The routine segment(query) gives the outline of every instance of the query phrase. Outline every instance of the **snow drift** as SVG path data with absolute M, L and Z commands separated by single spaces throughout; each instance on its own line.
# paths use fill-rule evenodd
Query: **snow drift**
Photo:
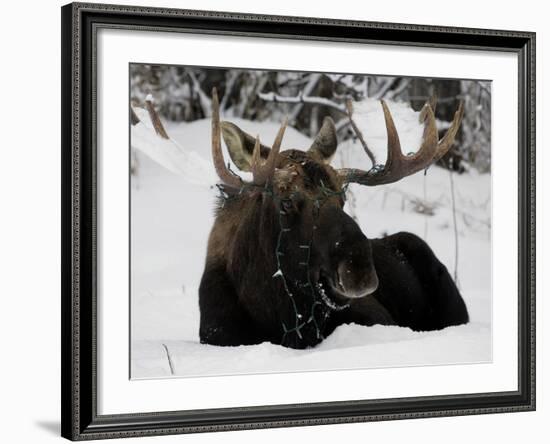
M 139 150 L 137 175 L 132 176 L 131 213 L 131 377 L 136 378 L 320 370 L 487 362 L 491 360 L 491 177 L 473 172 L 454 176 L 458 238 L 458 284 L 469 310 L 471 323 L 434 332 L 414 332 L 409 329 L 392 326 L 365 327 L 352 324 L 341 326 L 319 346 L 305 350 L 294 350 L 267 343 L 253 346 L 221 347 L 200 344 L 198 338 L 199 319 L 198 287 L 205 259 L 207 238 L 213 222 L 215 179 L 210 159 L 210 119 L 184 124 L 169 124 L 166 128 L 173 141 L 158 138 L 144 120 L 142 127 L 133 127 L 131 146 Z M 394 184 L 369 188 L 352 184 L 346 210 L 357 219 L 366 236 L 373 238 L 401 231 L 409 231 L 425 239 L 453 275 L 456 255 L 450 188 L 449 171 L 432 166 L 425 175 L 418 173 Z M 354 117 L 379 162 L 384 163 L 386 144 L 385 128 L 378 102 L 365 102 L 355 108 Z M 389 104 L 405 151 L 417 150 L 422 133 L 417 114 L 398 104 Z M 332 166 L 354 166 L 369 169 L 369 162 L 359 142 L 348 141 L 340 144 Z M 277 123 L 262 123 L 230 119 L 244 130 L 260 136 L 267 144 L 272 141 L 279 127 Z M 308 148 L 311 140 L 289 127 L 285 135 L 282 148 Z

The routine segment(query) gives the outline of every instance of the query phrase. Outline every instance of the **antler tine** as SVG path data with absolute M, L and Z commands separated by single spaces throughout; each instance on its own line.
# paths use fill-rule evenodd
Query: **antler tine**
M 286 128 L 288 124 L 288 117 L 285 117 L 277 134 L 272 147 L 270 155 L 268 158 L 272 156 L 274 158 L 276 158 L 280 151 L 280 149 Z
M 422 123 L 425 121 L 426 117 L 427 109 L 428 105 L 430 106 L 434 114 L 435 114 L 437 102 L 437 94 L 433 93 L 428 99 L 423 106 L 419 115 L 419 122 Z
M 410 164 L 409 171 L 406 175 L 408 175 L 426 168 L 432 163 L 437 150 L 438 138 L 438 133 L 435 120 L 435 116 L 429 103 L 426 107 L 426 118 L 422 144 L 418 151 L 413 155 L 404 160 Z
M 253 151 L 251 165 L 251 169 L 253 176 L 253 183 L 259 183 L 258 181 L 261 175 L 261 156 L 260 158 L 261 145 L 259 135 L 257 135 L 254 146 Z
M 264 184 L 271 179 L 275 170 L 276 164 L 282 141 L 288 122 L 288 118 L 285 118 L 276 136 L 275 140 L 267 158 L 263 166 L 260 167 L 260 161 L 259 157 L 260 151 L 259 139 L 256 140 L 253 156 L 253 165 L 255 164 L 254 159 L 256 151 L 256 145 L 258 148 L 258 164 L 257 173 L 254 174 L 254 183 L 259 184 Z
M 429 99 L 428 99 L 427 103 L 432 109 L 435 115 L 436 109 L 438 96 L 436 92 L 433 92 Z
M 392 166 L 396 163 L 400 164 L 403 157 L 399 137 L 390 111 L 385 101 L 381 100 L 385 121 L 387 132 L 387 158 L 385 166 L 383 171 L 389 171 Z
M 382 184 L 395 182 L 407 176 L 426 168 L 430 165 L 437 148 L 437 131 L 435 123 L 435 117 L 430 105 L 426 105 L 425 127 L 423 141 L 418 151 L 413 156 L 406 156 L 402 153 L 397 132 L 389 109 L 384 101 L 381 101 L 386 122 L 388 137 L 388 157 L 383 170 L 378 174 L 374 174 L 372 179 L 375 184 Z
M 212 155 L 215 169 L 222 182 L 229 187 L 240 188 L 248 183 L 243 181 L 240 177 L 229 170 L 225 163 L 221 147 L 221 128 L 219 114 L 219 102 L 216 88 L 212 88 Z M 262 164 L 261 153 L 261 146 L 259 136 L 256 137 L 254 149 L 253 150 L 251 168 L 253 175 L 253 184 L 258 185 L 263 185 L 269 181 L 273 175 L 285 130 L 288 122 L 286 117 L 278 132 L 273 145 L 265 162 Z
M 444 136 L 441 140 L 438 145 L 436 154 L 434 157 L 434 162 L 436 162 L 442 158 L 449 150 L 453 144 L 457 133 L 460 126 L 464 111 L 464 102 L 460 100 L 459 107 L 455 113 L 453 120 L 449 128 Z
M 213 161 L 216 172 L 222 183 L 230 187 L 237 188 L 241 188 L 243 184 L 242 179 L 230 171 L 225 162 L 221 146 L 221 133 L 219 111 L 219 104 L 217 91 L 215 87 L 212 90 L 212 153 Z
M 388 153 L 386 163 L 381 171 L 372 170 L 368 172 L 357 169 L 342 169 L 338 171 L 344 182 L 353 182 L 371 186 L 392 183 L 426 168 L 433 163 L 435 156 L 439 154 L 438 136 L 435 118 L 431 105 L 427 103 L 423 109 L 425 125 L 422 144 L 415 154 L 408 156 L 404 155 L 401 150 L 398 134 L 388 107 L 382 99 L 381 103 L 383 110 L 387 129 L 388 147 Z M 459 119 L 455 118 L 452 127 L 455 134 L 458 129 Z M 453 143 L 450 139 L 442 140 L 446 144 Z M 443 147 L 446 151 L 449 147 Z

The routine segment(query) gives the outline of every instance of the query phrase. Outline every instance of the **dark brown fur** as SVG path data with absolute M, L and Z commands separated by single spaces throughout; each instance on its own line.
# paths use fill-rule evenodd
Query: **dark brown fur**
M 397 324 L 419 330 L 428 330 L 468 322 L 468 314 L 462 299 L 447 271 L 424 242 L 412 234 L 402 233 L 371 241 L 363 234 L 353 219 L 344 212 L 344 184 L 327 160 L 336 150 L 336 145 L 331 149 L 287 150 L 278 155 L 275 173 L 271 181 L 264 186 L 248 184 L 241 189 L 223 187 L 208 245 L 207 257 L 199 294 L 201 316 L 200 337 L 202 342 L 218 345 L 254 344 L 267 341 L 295 348 L 314 346 L 341 324 L 351 322 L 365 325 L 382 324 Z

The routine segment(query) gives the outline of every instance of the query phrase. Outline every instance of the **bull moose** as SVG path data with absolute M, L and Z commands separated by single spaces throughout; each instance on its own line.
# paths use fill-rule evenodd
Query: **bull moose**
M 208 243 L 205 267 L 199 288 L 200 338 L 202 343 L 225 346 L 256 344 L 266 341 L 292 348 L 313 347 L 344 323 L 398 325 L 417 331 L 435 330 L 468 322 L 469 318 L 465 303 L 447 270 L 424 241 L 413 234 L 402 232 L 377 239 L 368 239 L 353 219 L 344 211 L 345 189 L 348 183 L 373 186 L 391 183 L 425 169 L 444 155 L 452 145 L 462 118 L 464 108 L 460 105 L 445 136 L 439 141 L 432 104 L 426 103 L 421 113 L 425 125 L 421 147 L 414 155 L 403 155 L 391 114 L 385 102 L 381 101 L 387 131 L 388 145 L 387 161 L 383 167 L 367 171 L 356 169 L 335 169 L 329 164 L 337 148 L 336 130 L 331 118 L 327 117 L 308 151 L 292 149 L 279 151 L 287 121 L 282 124 L 271 149 L 229 122 L 220 122 L 217 92 L 213 90 L 212 155 L 221 193 Z M 245 181 L 225 164 L 221 147 L 222 134 L 233 162 L 240 170 L 252 173 L 252 181 Z

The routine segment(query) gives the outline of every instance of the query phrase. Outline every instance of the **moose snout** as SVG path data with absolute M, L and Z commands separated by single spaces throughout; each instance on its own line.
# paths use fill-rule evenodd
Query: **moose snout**
M 348 298 L 359 298 L 364 297 L 374 292 L 378 287 L 379 282 L 377 274 L 373 265 L 372 264 L 366 267 L 354 266 L 353 259 L 340 262 L 337 269 L 337 285 L 342 295 Z
M 345 298 L 362 298 L 378 290 L 379 280 L 374 265 L 370 241 L 364 234 L 356 222 L 340 208 L 333 208 L 325 209 L 327 218 L 332 222 L 323 226 L 318 230 L 319 244 L 326 243 L 328 238 L 330 247 L 328 251 L 328 265 L 325 269 L 325 276 L 335 293 Z M 330 219 L 328 216 L 331 210 Z

